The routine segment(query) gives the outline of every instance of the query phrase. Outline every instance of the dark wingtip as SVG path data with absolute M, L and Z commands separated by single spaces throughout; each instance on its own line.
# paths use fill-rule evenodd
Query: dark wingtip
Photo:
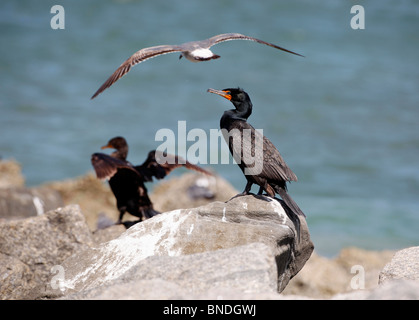
M 292 54 L 305 58 L 305 56 L 303 55 L 290 50 L 284 49 L 282 50 Z
M 98 91 L 89 99 L 92 100 L 99 95 L 100 92 Z

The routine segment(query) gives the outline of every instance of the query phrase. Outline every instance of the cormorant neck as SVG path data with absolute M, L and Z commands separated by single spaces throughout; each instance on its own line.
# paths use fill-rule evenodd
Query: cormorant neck
M 237 102 L 232 101 L 236 109 L 233 109 L 231 110 L 234 118 L 244 120 L 246 121 L 251 114 L 252 112 L 252 105 L 251 101 Z
M 115 151 L 110 155 L 112 156 L 121 160 L 122 160 L 126 161 L 128 152 L 128 146 L 121 146 Z

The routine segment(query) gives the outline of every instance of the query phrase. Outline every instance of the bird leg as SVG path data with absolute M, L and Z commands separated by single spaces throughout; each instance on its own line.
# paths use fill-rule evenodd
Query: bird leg
M 255 196 L 256 198 L 264 201 L 269 201 L 270 203 L 271 199 L 268 198 L 269 194 L 267 192 L 264 196 L 263 193 L 263 192 L 265 189 L 264 187 L 260 186 L 260 188 L 256 196 Z
M 248 181 L 246 185 L 245 190 L 243 192 L 236 195 L 232 197 L 229 201 L 237 197 L 244 196 L 250 194 L 250 191 L 253 184 L 253 182 Z
M 118 221 L 114 224 L 119 225 L 117 224 L 122 224 L 122 219 L 125 212 L 125 208 L 122 208 L 118 211 L 120 211 L 120 213 Z
M 253 183 L 254 182 L 248 181 L 246 185 L 245 190 L 241 193 L 244 195 L 246 195 L 250 193 L 251 188 L 253 184 Z
M 269 196 L 273 198 L 275 197 L 275 193 L 273 188 L 270 185 L 266 184 L 265 187 L 261 186 L 260 187 L 259 191 L 258 191 L 257 195 L 263 195 L 263 191 L 267 191 L 266 192 L 264 196 Z

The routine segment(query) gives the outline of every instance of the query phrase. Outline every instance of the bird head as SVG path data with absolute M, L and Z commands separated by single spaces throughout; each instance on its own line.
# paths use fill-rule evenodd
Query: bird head
M 243 89 L 239 88 L 227 88 L 222 90 L 218 90 L 210 88 L 206 92 L 214 93 L 223 97 L 229 100 L 234 104 L 236 103 L 234 102 L 241 103 L 247 101 L 251 101 L 249 96 Z
M 102 146 L 101 149 L 112 148 L 117 150 L 127 146 L 127 143 L 124 137 L 119 136 L 113 138 L 108 141 L 107 145 Z
M 110 155 L 113 156 L 122 160 L 126 160 L 128 152 L 128 145 L 124 137 L 119 136 L 113 138 L 108 141 L 107 145 L 102 146 L 101 149 L 112 148 L 117 150 Z
M 249 116 L 251 112 L 252 108 L 252 104 L 249 95 L 241 88 L 228 88 L 221 90 L 211 89 L 211 88 L 207 90 L 207 92 L 214 93 L 223 97 L 232 102 L 235 107 L 238 111 L 247 111 Z

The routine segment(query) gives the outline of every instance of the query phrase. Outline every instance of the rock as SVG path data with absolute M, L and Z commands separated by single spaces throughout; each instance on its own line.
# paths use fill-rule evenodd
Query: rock
M 59 193 L 49 188 L 40 186 L 41 187 L 26 188 L 24 185 L 24 179 L 21 173 L 21 167 L 15 160 L 5 161 L 1 160 L 0 163 L 0 221 L 3 219 L 16 219 L 29 217 L 39 215 L 51 210 L 55 209 L 63 205 L 63 201 Z
M 19 299 L 25 296 L 34 286 L 34 275 L 31 271 L 30 267 L 21 261 L 17 258 L 6 254 L 0 253 L 0 300 L 9 299 Z
M 180 176 L 176 176 L 152 183 L 146 183 L 146 186 L 149 190 L 149 196 L 156 210 L 162 212 L 171 211 L 177 209 L 194 208 L 215 201 L 226 201 L 238 193 L 226 180 L 219 176 L 207 176 L 203 174 L 193 173 L 187 173 Z M 116 207 L 116 201 L 107 182 L 101 181 L 91 172 L 86 175 L 72 179 L 48 183 L 44 185 L 59 192 L 63 199 L 65 205 L 74 204 L 78 204 L 86 218 L 89 228 L 93 231 L 97 230 L 98 221 L 104 215 L 116 223 L 119 213 Z M 139 219 L 126 213 L 123 221 Z
M 11 219 L 22 218 L 40 215 L 46 212 L 57 208 L 63 206 L 63 200 L 58 192 L 48 187 L 37 187 L 31 188 L 20 187 L 14 188 L 0 189 L 0 218 L 7 219 Z
M 174 256 L 151 256 L 138 262 L 125 272 L 115 281 L 111 281 L 104 285 L 95 286 L 89 290 L 85 290 L 67 298 L 73 299 L 144 299 L 191 298 L 197 294 L 202 294 L 210 290 L 233 288 L 238 291 L 250 293 L 263 292 L 275 293 L 277 277 L 275 260 L 269 247 L 262 243 L 253 243 L 248 245 L 188 255 Z M 160 286 L 144 287 L 139 286 L 146 284 L 151 285 L 155 280 Z M 129 289 L 138 288 L 135 292 Z M 98 277 L 104 277 L 101 273 Z
M 264 197 L 245 196 L 236 198 L 228 202 L 215 202 L 193 209 L 184 209 L 163 213 L 133 226 L 116 239 L 105 243 L 95 248 L 90 248 L 66 260 L 63 264 L 65 271 L 65 294 L 89 290 L 129 279 L 146 280 L 157 278 L 173 282 L 194 291 L 206 290 L 216 287 L 218 282 L 225 286 L 233 285 L 242 290 L 255 288 L 260 291 L 258 284 L 261 280 L 263 290 L 281 292 L 292 277 L 299 272 L 311 255 L 313 247 L 305 220 L 290 219 L 279 201 Z M 257 247 L 245 247 L 254 243 L 259 243 Z M 259 276 L 259 282 L 255 280 Z
M 303 269 L 295 278 L 291 280 L 287 288 L 283 292 L 284 295 L 301 295 L 314 298 L 316 299 L 329 298 L 337 293 L 346 291 L 350 281 L 348 278 L 349 272 L 347 271 L 335 261 L 318 255 L 314 253 Z
M 165 212 L 180 209 L 193 208 L 207 204 L 216 201 L 226 201 L 239 193 L 236 189 L 231 186 L 226 180 L 219 176 L 208 176 L 203 174 L 191 173 L 187 173 L 180 176 L 171 178 L 157 183 L 150 194 L 150 198 L 153 203 L 155 209 L 161 212 Z
M 351 247 L 341 249 L 339 255 L 333 260 L 346 270 L 350 270 L 353 266 L 360 265 L 365 269 L 366 273 L 370 272 L 375 273 L 379 270 L 381 271 L 385 265 L 385 264 L 389 262 L 394 255 L 395 251 L 388 250 L 376 251 L 367 250 L 359 248 Z M 372 283 L 376 286 L 378 282 L 378 273 L 371 281 L 371 285 Z M 365 280 L 369 283 L 368 279 Z
M 287 287 L 283 292 L 284 295 L 301 295 L 317 299 L 327 299 L 337 294 L 341 293 L 366 290 L 356 290 L 362 287 L 365 289 L 372 289 L 378 287 L 378 280 L 380 272 L 387 262 L 389 262 L 395 251 L 372 251 L 351 247 L 342 249 L 338 256 L 332 259 L 320 256 L 314 253 L 301 272 L 296 277 L 292 279 Z M 353 281 L 357 280 L 358 274 L 362 279 L 362 283 L 359 284 Z
M 101 244 L 112 240 L 117 238 L 121 235 L 126 231 L 126 229 L 124 225 L 120 224 L 116 225 L 114 224 L 105 228 L 99 229 L 93 232 L 92 236 L 94 242 L 96 246 Z
M 62 263 L 67 258 L 73 254 L 92 245 L 91 233 L 87 226 L 83 215 L 77 205 L 73 205 L 51 211 L 39 216 L 18 220 L 7 221 L 0 223 L 0 255 L 8 258 L 0 260 L 1 279 L 0 294 L 0 299 L 30 299 L 39 295 L 32 290 L 37 287 L 45 287 L 51 275 L 51 268 Z M 19 275 L 23 276 L 19 280 Z
M 0 189 L 5 188 L 23 187 L 25 183 L 25 180 L 21 172 L 21 168 L 20 164 L 13 160 L 0 160 Z
M 136 280 L 134 279 L 128 282 L 120 281 L 110 285 L 97 287 L 90 290 L 83 291 L 61 298 L 63 300 L 167 300 L 171 299 L 178 300 L 191 296 L 185 289 L 174 283 L 160 279 L 142 280 Z
M 97 221 L 96 230 L 102 230 L 110 227 L 114 225 L 115 225 L 115 221 L 109 218 L 106 214 L 102 213 L 99 213 Z
M 395 280 L 387 282 L 373 290 L 369 294 L 365 299 L 378 300 L 419 300 L 419 282 L 410 280 L 406 280 Z
M 332 297 L 333 300 L 419 300 L 419 282 L 411 280 L 406 280 L 398 280 L 388 281 L 382 285 L 370 290 L 359 290 L 349 293 L 338 294 Z
M 47 183 L 46 186 L 55 190 L 60 193 L 65 205 L 75 204 L 79 205 L 89 227 L 93 231 L 97 229 L 97 221 L 100 215 L 104 214 L 112 220 L 116 222 L 119 215 L 116 206 L 116 201 L 107 182 L 97 179 L 93 173 L 90 173 L 83 176 L 72 179 Z
M 392 280 L 402 279 L 413 280 L 419 281 L 419 246 L 404 249 L 396 252 L 396 253 L 390 262 L 386 265 L 382 271 L 379 276 L 379 283 L 382 284 Z

